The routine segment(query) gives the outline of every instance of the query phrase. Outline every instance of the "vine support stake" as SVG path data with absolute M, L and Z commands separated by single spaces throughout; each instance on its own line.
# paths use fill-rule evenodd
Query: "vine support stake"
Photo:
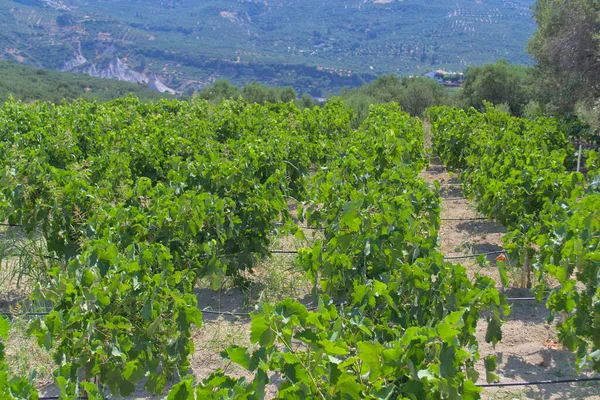
M 582 145 L 580 142 L 578 154 L 577 168 L 577 172 L 580 172 L 581 161 Z
M 529 253 L 528 248 L 524 253 L 524 259 L 521 280 L 521 287 L 524 288 L 530 288 L 531 286 L 531 270 L 530 266 Z

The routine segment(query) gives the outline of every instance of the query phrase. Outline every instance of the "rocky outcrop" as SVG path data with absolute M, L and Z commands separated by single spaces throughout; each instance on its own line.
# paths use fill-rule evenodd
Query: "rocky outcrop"
M 76 68 L 87 63 L 87 59 L 84 57 L 82 53 L 80 44 L 79 44 L 77 52 L 75 53 L 73 58 L 66 61 L 63 67 L 58 70 L 60 70 L 64 72 L 67 71 L 71 71 Z
M 123 81 L 140 83 L 144 84 L 148 83 L 148 77 L 143 73 L 139 73 L 133 70 L 117 57 L 111 59 L 107 62 L 104 60 L 100 62 L 95 62 L 89 63 L 75 67 L 70 71 L 75 72 L 84 73 L 94 77 L 110 79 L 115 79 Z
M 119 80 L 129 82 L 133 82 L 146 85 L 151 89 L 163 93 L 177 94 L 174 90 L 168 87 L 161 82 L 155 74 L 150 77 L 143 73 L 134 71 L 118 57 L 112 55 L 117 51 L 113 46 L 110 46 L 104 50 L 99 58 L 95 61 L 90 62 L 83 56 L 80 46 L 73 58 L 66 61 L 64 65 L 60 70 L 86 74 L 94 77 Z
M 67 60 L 62 68 L 59 69 L 62 71 L 70 71 L 86 63 L 88 59 L 80 55 L 78 55 L 73 58 L 69 60 Z
M 172 89 L 168 87 L 161 82 L 156 75 L 151 75 L 148 81 L 148 82 L 147 86 L 151 89 L 157 91 L 161 93 L 165 93 L 176 94 L 176 92 Z

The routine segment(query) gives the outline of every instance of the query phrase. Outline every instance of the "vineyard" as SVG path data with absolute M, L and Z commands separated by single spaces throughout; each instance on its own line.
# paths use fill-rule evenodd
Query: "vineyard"
M 555 119 L 523 120 L 490 109 L 484 113 L 443 108 L 428 109 L 433 135 L 432 148 L 448 168 L 457 172 L 465 194 L 476 203 L 478 212 L 501 223 L 508 230 L 497 263 L 500 282 L 454 263 L 440 251 L 441 187 L 422 178 L 430 159 L 423 122 L 402 112 L 396 104 L 373 106 L 359 129 L 351 129 L 351 112 L 338 100 L 331 100 L 322 108 L 300 110 L 291 104 L 257 105 L 228 100 L 214 107 L 205 102 L 161 101 L 153 104 L 126 97 L 103 105 L 81 101 L 57 106 L 8 102 L 0 109 L 0 223 L 23 232 L 21 252 L 5 248 L 3 264 L 20 281 L 34 283 L 27 306 L 48 310 L 28 321 L 27 332 L 53 357 L 53 380 L 63 399 L 128 396 L 143 386 L 147 391 L 172 399 L 258 399 L 268 397 L 296 399 L 475 399 L 481 396 L 483 382 L 497 382 L 495 356 L 482 357 L 475 331 L 485 323 L 485 342 L 495 345 L 502 340 L 502 324 L 511 311 L 503 288 L 525 286 L 558 317 L 559 341 L 577 355 L 577 369 L 600 371 L 600 161 L 595 152 L 586 153 L 586 174 L 575 172 L 578 156 Z M 194 350 L 193 332 L 202 331 L 208 308 L 195 293 L 200 282 L 216 290 L 229 281 L 243 290 L 258 273 L 262 262 L 286 256 L 310 286 L 309 298 L 261 299 L 252 311 L 248 346 L 230 345 L 220 355 L 246 372 L 242 376 L 217 368 L 204 379 L 195 379 L 189 364 Z M 13 374 L 0 341 L 0 392 L 3 398 L 39 398 L 30 377 Z M 10 320 L 0 318 L 0 336 L 6 341 L 10 333 Z M 293 249 L 276 247 L 291 240 L 300 245 Z

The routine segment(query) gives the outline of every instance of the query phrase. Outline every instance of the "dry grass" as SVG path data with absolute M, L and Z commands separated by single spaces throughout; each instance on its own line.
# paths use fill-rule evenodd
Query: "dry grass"
M 32 378 L 35 385 L 39 388 L 49 385 L 53 382 L 52 373 L 56 366 L 49 353 L 37 344 L 36 340 L 27 336 L 26 330 L 28 321 L 24 319 L 15 319 L 11 321 L 11 328 L 8 341 L 5 343 L 6 347 L 6 355 L 5 359 L 9 367 L 9 370 L 12 375 L 24 376 Z

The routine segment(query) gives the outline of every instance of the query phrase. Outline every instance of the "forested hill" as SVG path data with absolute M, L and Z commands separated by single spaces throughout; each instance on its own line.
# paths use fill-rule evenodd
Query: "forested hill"
M 44 69 L 20 65 L 16 63 L 7 61 L 0 61 L 0 104 L 5 102 L 10 96 L 28 103 L 38 100 L 59 103 L 64 99 L 69 100 L 80 98 L 91 100 L 105 101 L 133 94 L 143 100 L 156 100 L 173 96 L 158 93 L 136 83 L 122 82 L 110 79 L 93 78 L 87 75 L 56 71 L 49 71 Z
M 318 96 L 340 87 L 361 85 L 382 74 L 412 74 L 435 68 L 460 69 L 505 58 L 514 63 L 526 63 L 530 61 L 524 49 L 527 40 L 536 28 L 530 9 L 534 0 L 324 0 L 74 0 L 0 0 L 0 56 L 32 65 L 142 81 L 155 74 L 166 87 L 181 91 L 192 90 L 222 77 L 236 84 L 257 80 L 267 84 L 282 86 L 291 85 L 297 90 Z

